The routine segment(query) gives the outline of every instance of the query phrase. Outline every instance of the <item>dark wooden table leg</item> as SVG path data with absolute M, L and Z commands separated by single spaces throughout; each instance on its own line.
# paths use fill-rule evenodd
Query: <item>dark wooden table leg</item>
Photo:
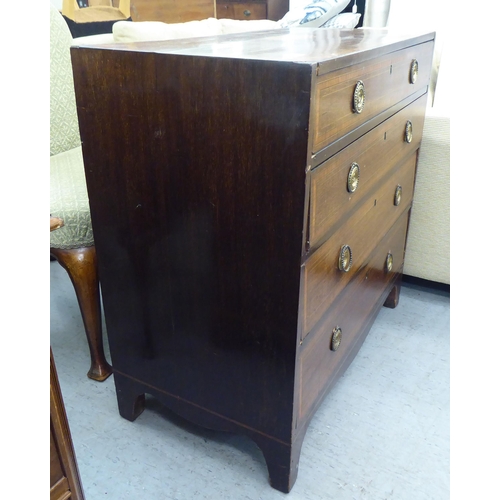
M 270 482 L 272 487 L 284 493 L 289 493 L 297 479 L 300 454 L 305 432 L 295 438 L 292 444 L 288 445 L 279 441 L 263 436 L 260 438 L 253 436 L 253 438 L 261 450 L 265 458 L 268 470 Z
M 399 302 L 399 299 L 401 287 L 402 276 L 400 273 L 394 285 L 385 302 L 384 303 L 384 307 L 392 308 L 396 308 Z
M 143 389 L 131 379 L 115 372 L 114 375 L 114 380 L 116 389 L 119 411 L 120 415 L 124 418 L 130 421 L 134 421 L 145 409 L 145 395 Z

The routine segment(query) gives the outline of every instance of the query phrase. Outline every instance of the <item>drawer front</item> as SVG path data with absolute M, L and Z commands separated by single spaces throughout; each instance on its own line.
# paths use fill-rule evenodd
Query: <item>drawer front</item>
M 267 19 L 267 10 L 266 3 L 256 3 L 258 2 L 244 3 L 229 2 L 227 3 L 217 3 L 217 18 L 222 19 L 247 20 Z
M 426 94 L 402 110 L 329 159 L 311 172 L 311 185 L 309 231 L 309 246 L 311 250 L 318 246 L 334 228 L 336 224 L 340 222 L 351 214 L 359 204 L 390 172 L 403 158 L 418 148 L 422 137 L 426 100 Z M 359 174 L 359 180 L 354 190 L 348 184 L 348 178 L 354 167 Z M 411 142 L 405 141 L 405 132 L 408 121 L 412 124 L 413 133 Z
M 410 157 L 390 176 L 386 182 L 373 192 L 351 217 L 303 264 L 303 325 L 300 338 L 304 339 L 330 306 L 342 290 L 365 263 L 369 255 L 378 244 L 384 235 L 411 203 L 413 192 L 416 158 L 416 153 Z M 348 245 L 352 253 L 352 266 L 348 272 L 339 270 L 339 255 L 342 245 Z M 395 206 L 395 197 L 397 186 L 402 186 L 400 203 Z
M 312 116 L 313 130 L 313 153 L 317 152 L 383 111 L 396 104 L 406 97 L 427 86 L 430 75 L 434 42 L 428 42 L 385 55 L 377 59 L 338 70 L 318 77 L 315 93 L 315 102 Z M 353 109 L 354 92 L 358 81 L 363 81 L 365 98 L 363 110 L 358 114 Z M 410 82 L 412 60 L 418 60 L 418 76 L 415 83 Z
M 300 356 L 299 367 L 299 419 L 305 417 L 328 387 L 330 379 L 338 371 L 372 316 L 374 309 L 381 299 L 381 295 L 401 269 L 403 262 L 408 216 L 405 212 L 377 246 L 368 262 L 348 285 L 336 302 L 318 324 L 318 328 L 308 342 Z M 336 351 L 331 350 L 332 333 L 336 327 L 340 327 L 342 334 L 340 345 Z M 386 268 L 386 258 L 389 251 L 393 257 L 393 267 L 389 273 Z

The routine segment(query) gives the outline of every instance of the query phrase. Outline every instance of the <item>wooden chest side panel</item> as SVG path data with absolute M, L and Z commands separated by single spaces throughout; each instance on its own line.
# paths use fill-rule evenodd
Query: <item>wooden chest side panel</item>
M 73 51 L 76 93 L 91 210 L 113 366 L 121 372 L 273 436 L 286 438 L 291 423 L 305 190 L 305 167 L 312 68 L 296 64 L 79 49 Z

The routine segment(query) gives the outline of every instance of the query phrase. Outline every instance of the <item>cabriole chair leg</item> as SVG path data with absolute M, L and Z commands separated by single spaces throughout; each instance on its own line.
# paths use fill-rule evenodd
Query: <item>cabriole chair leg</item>
M 103 349 L 102 332 L 101 310 L 95 246 L 72 249 L 63 249 L 51 248 L 50 253 L 67 272 L 73 284 L 77 297 L 90 350 L 91 364 L 88 377 L 97 381 L 103 381 L 111 375 L 112 368 L 106 359 Z

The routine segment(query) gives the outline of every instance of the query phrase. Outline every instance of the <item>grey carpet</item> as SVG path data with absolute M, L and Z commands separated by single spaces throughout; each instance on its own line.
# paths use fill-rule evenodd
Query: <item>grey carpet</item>
M 271 500 L 285 498 L 292 500 L 352 499 L 443 500 L 450 498 L 450 444 L 449 438 L 450 400 L 450 299 L 448 293 L 409 284 L 403 286 L 399 306 L 393 310 L 383 308 L 359 353 L 344 375 L 329 394 L 311 422 L 303 444 L 297 482 L 289 495 L 273 490 L 268 482 L 266 465 L 259 449 L 248 438 L 202 429 L 182 419 L 164 408 L 152 398 L 148 398 L 145 412 L 132 424 L 119 416 L 112 376 L 102 384 L 88 379 L 89 355 L 81 317 L 71 283 L 64 270 L 55 262 L 51 262 L 51 344 L 70 426 L 86 500 L 179 500 L 190 499 Z

